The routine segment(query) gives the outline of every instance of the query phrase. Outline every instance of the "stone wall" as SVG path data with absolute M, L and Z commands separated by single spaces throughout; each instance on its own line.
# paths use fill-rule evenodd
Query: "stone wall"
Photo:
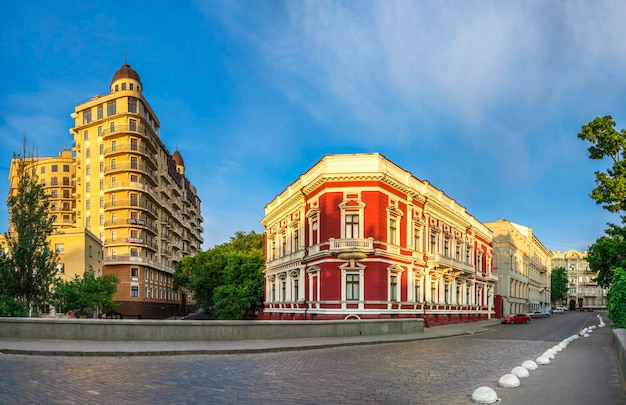
M 17 339 L 44 339 L 107 341 L 220 341 L 270 339 L 286 339 L 332 337 L 369 336 L 399 334 L 423 333 L 423 319 L 352 320 L 332 321 L 200 321 L 178 320 L 110 320 L 88 319 L 20 318 L 0 318 L 0 338 Z

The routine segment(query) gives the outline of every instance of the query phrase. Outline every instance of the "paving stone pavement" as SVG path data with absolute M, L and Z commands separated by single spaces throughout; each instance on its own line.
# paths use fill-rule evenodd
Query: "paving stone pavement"
M 253 352 L 237 354 L 204 354 L 164 356 L 51 356 L 6 354 L 0 355 L 0 404 L 306 404 L 471 404 L 470 396 L 477 387 L 488 386 L 496 388 L 498 379 L 524 360 L 533 359 L 556 343 L 551 341 L 485 339 L 474 330 L 459 326 L 455 328 L 431 328 L 424 333 L 427 339 L 390 343 L 327 346 L 308 350 Z M 498 388 L 499 395 L 507 399 L 508 393 Z

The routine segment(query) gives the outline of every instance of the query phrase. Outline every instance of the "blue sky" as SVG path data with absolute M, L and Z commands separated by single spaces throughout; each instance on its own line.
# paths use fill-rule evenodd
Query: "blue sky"
M 161 138 L 171 153 L 178 148 L 184 159 L 189 179 L 197 186 L 202 203 L 205 249 L 228 241 L 237 230 L 262 232 L 263 207 L 325 154 L 378 152 L 422 180 L 428 180 L 484 222 L 502 218 L 530 227 L 548 250 L 584 249 L 602 235 L 608 222 L 620 222 L 588 197 L 594 185 L 594 171 L 607 169 L 609 162 L 589 161 L 585 143 L 577 138 L 581 126 L 599 116 L 612 115 L 620 128 L 626 126 L 626 43 L 623 30 L 626 2 L 616 1 L 320 1 L 157 1 L 130 3 L 118 1 L 4 1 L 0 4 L 3 19 L 0 30 L 0 196 L 8 194 L 8 171 L 12 152 L 19 151 L 23 133 L 38 147 L 39 156 L 51 156 L 72 144 L 70 115 L 77 103 L 107 92 L 113 73 L 124 63 L 124 56 L 141 77 L 145 95 L 161 121 Z M 8 209 L 0 209 L 0 232 L 8 228 Z

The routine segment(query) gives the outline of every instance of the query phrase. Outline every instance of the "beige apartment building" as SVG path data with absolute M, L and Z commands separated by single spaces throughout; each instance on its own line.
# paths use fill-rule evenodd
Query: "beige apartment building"
M 103 253 L 101 240 L 88 229 L 76 227 L 75 204 L 74 196 L 75 192 L 73 181 L 75 173 L 75 164 L 72 151 L 68 149 L 63 149 L 58 156 L 48 157 L 34 157 L 28 158 L 27 170 L 33 170 L 49 198 L 50 205 L 49 210 L 53 220 L 54 232 L 48 240 L 50 247 L 56 250 L 59 255 L 59 261 L 57 267 L 57 273 L 62 280 L 69 281 L 76 275 L 81 276 L 86 269 L 91 269 L 97 274 L 102 274 Z M 18 160 L 12 159 L 9 175 L 10 186 L 9 196 L 16 195 L 18 185 Z M 0 247 L 6 247 L 4 235 L 0 235 Z
M 593 279 L 598 275 L 590 269 L 587 260 L 587 253 L 574 250 L 570 250 L 566 252 L 558 252 L 554 253 L 551 261 L 551 269 L 562 267 L 566 269 L 568 280 L 568 288 L 567 305 L 569 309 L 582 308 L 605 308 L 607 301 L 607 294 L 608 290 L 600 287 Z
M 185 255 L 194 255 L 201 250 L 203 228 L 199 197 L 195 188 L 186 176 L 184 161 L 179 151 L 170 154 L 159 136 L 160 122 L 143 94 L 143 85 L 137 72 L 125 63 L 113 76 L 108 94 L 94 96 L 90 100 L 76 106 L 72 116 L 75 125 L 69 131 L 74 136 L 76 167 L 76 227 L 87 229 L 100 238 L 104 245 L 103 274 L 114 274 L 121 280 L 114 300 L 122 304 L 118 311 L 127 317 L 164 318 L 177 315 L 184 310 L 191 297 L 173 290 L 173 275 L 176 263 Z
M 108 94 L 94 96 L 88 101 L 78 104 L 71 116 L 75 120 L 70 132 L 74 139 L 73 151 L 64 149 L 58 156 L 32 159 L 36 172 L 50 197 L 51 214 L 54 218 L 55 232 L 49 242 L 59 253 L 59 276 L 68 279 L 91 268 L 99 275 L 115 274 L 120 280 L 114 300 L 122 304 L 117 311 L 127 318 L 166 318 L 184 313 L 188 303 L 193 303 L 192 296 L 173 289 L 173 274 L 177 263 L 184 255 L 194 255 L 201 250 L 203 229 L 200 202 L 196 189 L 186 176 L 184 161 L 179 151 L 170 153 L 159 137 L 159 120 L 143 95 L 143 85 L 137 72 L 125 63 L 113 76 Z M 10 178 L 12 194 L 17 186 L 16 171 L 12 164 Z
M 506 220 L 501 219 L 494 222 L 486 222 L 485 225 L 493 231 L 494 243 L 494 272 L 498 277 L 496 296 L 501 302 L 503 315 L 532 312 L 539 309 L 550 309 L 551 290 L 550 261 L 552 254 L 533 233 L 532 229 Z

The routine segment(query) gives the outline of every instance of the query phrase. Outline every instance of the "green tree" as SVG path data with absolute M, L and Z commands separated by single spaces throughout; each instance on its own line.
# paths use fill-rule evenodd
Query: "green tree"
M 75 310 L 82 314 L 92 311 L 97 315 L 101 313 L 107 308 L 116 309 L 120 304 L 113 301 L 113 296 L 117 290 L 119 280 L 116 276 L 111 274 L 100 277 L 97 277 L 92 269 L 85 271 L 82 277 L 76 275 L 71 281 L 59 281 L 55 291 L 56 295 L 56 301 L 59 311 L 64 312 Z
M 551 301 L 557 303 L 561 302 L 566 299 L 568 291 L 568 279 L 566 269 L 563 267 L 558 267 L 553 269 L 551 273 Z
M 612 323 L 612 328 L 626 328 L 626 272 L 623 268 L 619 267 L 614 270 L 614 282 L 608 296 L 608 303 L 607 307 L 608 311 L 608 316 Z
M 598 117 L 583 127 L 577 137 L 592 144 L 588 149 L 590 159 L 597 160 L 611 159 L 613 165 L 604 172 L 595 171 L 596 185 L 590 196 L 595 202 L 610 212 L 620 214 L 623 225 L 626 221 L 626 163 L 624 156 L 626 149 L 626 133 L 624 129 L 618 131 L 614 128 L 616 124 L 611 116 Z M 599 238 L 589 247 L 587 260 L 591 270 L 597 272 L 596 283 L 605 288 L 611 288 L 614 268 L 626 266 L 626 227 L 609 224 L 609 228 L 605 231 L 606 235 Z
M 193 292 L 196 302 L 209 313 L 213 312 L 213 316 L 218 319 L 246 319 L 248 311 L 263 301 L 263 277 L 262 272 L 264 264 L 263 249 L 263 234 L 238 232 L 231 238 L 230 242 L 220 245 L 191 257 L 187 256 L 180 261 L 174 275 L 175 288 L 184 287 Z
M 593 143 L 588 149 L 590 159 L 601 160 L 608 158 L 613 162 L 612 167 L 605 172 L 595 172 L 596 180 L 596 188 L 591 192 L 591 197 L 598 204 L 602 204 L 604 208 L 613 213 L 618 213 L 626 210 L 626 163 L 623 159 L 626 151 L 626 132 L 623 128 L 619 133 L 615 128 L 615 123 L 610 115 L 596 118 L 589 123 L 583 126 L 581 132 L 577 135 L 581 139 Z
M 618 226 L 613 224 L 609 224 L 609 228 L 605 231 L 606 235 L 599 238 L 588 248 L 588 254 L 587 261 L 591 270 L 597 273 L 595 280 L 599 286 L 606 288 L 610 288 L 613 278 L 614 269 L 618 267 L 626 268 L 626 228 Z
M 53 220 L 49 213 L 49 200 L 41 184 L 39 184 L 35 168 L 33 150 L 28 148 L 24 139 L 22 154 L 14 154 L 13 165 L 17 179 L 17 190 L 9 196 L 8 202 L 9 212 L 9 231 L 5 235 L 8 253 L 0 257 L 0 296 L 19 302 L 31 314 L 34 307 L 41 309 L 52 297 L 56 277 L 57 253 L 50 248 L 48 238 L 53 232 Z

